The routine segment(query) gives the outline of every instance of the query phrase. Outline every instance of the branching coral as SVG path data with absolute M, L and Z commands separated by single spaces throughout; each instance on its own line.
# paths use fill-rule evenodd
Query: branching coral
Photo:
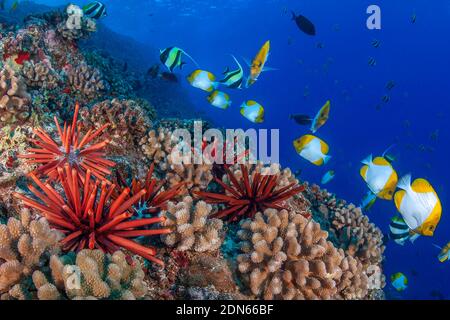
M 351 299 L 364 298 L 367 293 L 367 277 L 362 271 L 361 264 L 351 256 L 345 256 L 342 249 L 336 249 L 331 242 L 327 241 L 327 232 L 321 230 L 320 225 L 306 218 L 300 213 L 268 209 L 263 213 L 257 213 L 253 220 L 249 219 L 241 221 L 241 230 L 237 233 L 242 242 L 240 246 L 243 253 L 238 256 L 238 269 L 244 281 L 256 297 L 261 297 L 265 299 L 331 299 L 344 298 Z
M 26 82 L 29 87 L 34 88 L 55 89 L 59 84 L 60 79 L 56 72 L 49 67 L 46 63 L 42 62 L 35 63 L 31 61 L 32 62 L 25 62 L 22 71 Z
M 96 69 L 83 63 L 78 66 L 71 68 L 68 72 L 68 82 L 72 93 L 77 94 L 80 98 L 84 98 L 90 100 L 96 99 L 100 96 L 102 92 L 108 89 L 108 85 L 102 78 L 100 72 Z
M 13 123 L 26 121 L 31 116 L 31 109 L 30 105 L 31 97 L 27 92 L 27 88 L 24 79 L 7 63 L 0 72 L 0 123 Z
M 80 251 L 75 257 L 69 255 L 60 257 L 56 255 L 52 256 L 50 260 L 50 276 L 40 271 L 35 271 L 32 276 L 33 282 L 37 290 L 37 299 L 44 300 L 73 299 L 76 300 L 109 299 L 134 300 L 144 297 L 147 291 L 147 287 L 144 281 L 144 273 L 140 263 L 134 258 L 129 265 L 129 260 L 122 251 L 117 251 L 111 255 L 103 253 L 101 250 L 85 250 Z
M 172 247 L 176 247 L 177 250 L 184 251 L 192 249 L 197 252 L 214 251 L 218 249 L 222 243 L 222 239 L 220 233 L 224 223 L 219 219 L 209 218 L 212 208 L 211 206 L 202 201 L 195 203 L 190 196 L 184 198 L 182 202 L 177 203 L 169 202 L 167 211 L 162 214 L 166 219 L 162 224 L 166 227 L 172 228 L 174 232 L 162 236 L 163 242 Z
M 381 230 L 372 223 L 370 223 L 369 218 L 362 213 L 361 209 L 349 204 L 342 200 L 339 200 L 334 196 L 325 190 L 322 190 L 317 186 L 308 187 L 307 198 L 311 201 L 313 209 L 328 221 L 329 232 L 333 234 L 335 244 L 345 250 L 349 254 L 359 259 L 367 269 L 370 265 L 379 266 L 383 259 L 383 253 L 385 249 L 383 242 L 383 234 Z
M 156 249 L 152 247 L 146 247 L 129 239 L 144 236 L 158 235 L 168 233 L 170 229 L 145 229 L 143 228 L 161 222 L 165 218 L 133 219 L 133 207 L 147 192 L 143 189 L 127 200 L 130 189 L 126 188 L 120 192 L 116 199 L 112 199 L 112 195 L 117 185 L 108 185 L 104 180 L 101 184 L 91 179 L 91 173 L 88 169 L 83 180 L 85 184 L 79 185 L 78 175 L 77 171 L 66 164 L 63 170 L 60 166 L 57 170 L 63 189 L 62 195 L 48 183 L 43 183 L 33 174 L 29 175 L 41 191 L 29 184 L 29 189 L 38 200 L 28 198 L 21 194 L 14 194 L 26 205 L 36 209 L 57 229 L 64 233 L 65 237 L 61 242 L 65 250 L 78 251 L 87 248 L 92 249 L 97 248 L 109 253 L 117 251 L 120 246 L 153 262 L 163 265 L 163 262 L 155 257 Z
M 48 222 L 44 219 L 32 220 L 29 210 L 23 210 L 20 215 L 20 220 L 15 218 L 9 218 L 7 225 L 0 225 L 0 293 L 3 299 L 11 297 L 18 299 L 22 297 L 21 283 L 32 274 L 34 270 L 39 269 L 46 260 L 53 254 L 57 254 L 60 249 L 58 243 L 62 236 L 58 231 L 50 229 Z
M 282 202 L 305 190 L 304 186 L 298 185 L 296 181 L 291 182 L 284 186 L 280 186 L 280 179 L 283 176 L 279 173 L 266 172 L 259 170 L 252 170 L 249 174 L 249 168 L 245 165 L 240 165 L 240 171 L 233 172 L 225 165 L 225 170 L 229 180 L 229 184 L 215 177 L 215 181 L 225 190 L 225 193 L 196 192 L 197 195 L 209 203 L 216 204 L 225 204 L 225 208 L 215 213 L 213 217 L 230 219 L 231 221 L 235 221 L 243 217 L 253 217 L 259 211 L 263 211 L 268 208 L 283 209 Z
M 96 144 L 90 144 L 96 138 L 107 128 L 107 124 L 95 131 L 91 129 L 83 136 L 78 121 L 79 104 L 76 104 L 72 124 L 65 123 L 62 130 L 56 117 L 54 119 L 59 136 L 60 141 L 60 145 L 47 134 L 43 129 L 38 128 L 33 131 L 39 139 L 29 139 L 37 147 L 28 149 L 29 154 L 19 156 L 20 158 L 27 159 L 28 163 L 41 165 L 34 172 L 39 176 L 47 176 L 54 181 L 58 176 L 58 168 L 62 168 L 67 164 L 76 169 L 78 178 L 82 179 L 85 172 L 89 170 L 96 178 L 105 181 L 105 176 L 111 173 L 110 168 L 116 164 L 112 161 L 105 159 L 103 150 L 109 141 L 105 140 Z
M 213 178 L 212 171 L 212 165 L 206 164 L 195 164 L 189 159 L 181 164 L 173 160 L 172 156 L 172 152 L 179 142 L 178 138 L 172 135 L 172 132 L 167 129 L 159 128 L 158 131 L 152 130 L 140 142 L 143 152 L 148 159 L 155 163 L 157 169 L 165 174 L 168 186 L 172 187 L 182 182 L 185 182 L 183 195 L 197 191 L 205 190 Z

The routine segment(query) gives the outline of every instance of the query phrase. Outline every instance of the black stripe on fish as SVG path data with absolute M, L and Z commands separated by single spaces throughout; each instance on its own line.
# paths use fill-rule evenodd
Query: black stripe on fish
M 395 228 L 401 230 L 409 230 L 409 227 L 405 224 L 401 224 L 393 222 L 391 222 L 390 225 L 390 227 Z
M 93 17 L 94 19 L 98 19 L 102 17 L 103 17 L 104 14 L 106 10 L 106 7 L 103 5 L 101 5 L 99 9 L 98 9 L 96 13 Z
M 169 54 L 173 47 L 169 47 L 171 48 L 167 48 L 162 51 L 160 55 L 160 59 L 163 64 L 165 64 L 168 58 Z
M 241 85 L 243 81 L 243 78 L 241 78 L 241 79 L 237 81 L 230 85 L 229 84 L 229 88 L 235 89 L 240 88 Z
M 395 234 L 394 234 L 391 232 L 390 231 L 389 237 L 393 240 L 407 240 L 409 237 L 409 233 Z
M 86 11 L 85 9 L 85 14 L 89 15 L 96 11 L 101 4 L 97 2 L 94 3 L 87 7 Z
M 175 59 L 173 63 L 170 67 L 171 68 L 169 68 L 172 73 L 174 69 L 177 65 L 181 63 L 181 54 L 182 54 L 181 50 L 178 50 L 177 54 L 176 55 Z
M 242 71 L 240 70 L 235 70 L 237 71 L 229 72 L 227 75 L 224 79 L 220 81 L 220 82 L 224 83 L 231 79 L 233 76 L 237 75 Z

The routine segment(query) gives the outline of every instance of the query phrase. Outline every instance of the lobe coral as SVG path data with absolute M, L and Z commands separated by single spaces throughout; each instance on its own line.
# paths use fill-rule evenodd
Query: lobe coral
M 231 171 L 227 165 L 223 166 L 229 180 L 228 184 L 217 178 L 213 178 L 225 191 L 225 193 L 199 192 L 195 193 L 206 202 L 210 204 L 221 204 L 226 205 L 224 209 L 220 210 L 212 215 L 213 218 L 225 218 L 231 221 L 236 221 L 243 217 L 253 218 L 257 212 L 261 212 L 269 208 L 280 210 L 284 209 L 282 202 L 305 190 L 305 186 L 299 185 L 295 180 L 280 188 L 278 187 L 279 173 L 273 174 L 265 174 L 261 171 L 255 170 L 250 174 L 247 166 L 241 164 L 240 169 L 239 176 Z
M 144 188 L 128 199 L 130 188 L 124 188 L 116 199 L 111 198 L 116 186 L 115 184 L 110 185 L 105 181 L 100 182 L 93 180 L 90 169 L 85 173 L 84 184 L 79 184 L 77 169 L 72 168 L 66 163 L 63 170 L 60 166 L 57 170 L 63 190 L 62 195 L 48 183 L 41 182 L 34 173 L 29 174 L 41 191 L 29 184 L 29 189 L 39 201 L 28 198 L 21 194 L 16 193 L 15 196 L 23 201 L 25 205 L 37 209 L 49 222 L 54 228 L 62 232 L 65 236 L 61 243 L 65 251 L 79 251 L 85 249 L 99 249 L 108 253 L 113 253 L 121 247 L 150 261 L 163 265 L 165 264 L 155 257 L 156 249 L 152 247 L 146 247 L 130 239 L 134 238 L 165 234 L 170 232 L 170 229 L 144 229 L 144 227 L 163 222 L 165 218 L 133 219 L 133 207 L 147 192 Z
M 76 103 L 72 124 L 64 123 L 63 130 L 60 126 L 56 117 L 54 117 L 55 124 L 59 135 L 59 144 L 46 132 L 41 128 L 36 128 L 34 132 L 38 139 L 30 139 L 30 142 L 37 147 L 28 149 L 29 154 L 19 155 L 19 158 L 27 159 L 28 164 L 36 164 L 40 166 L 34 171 L 36 176 L 47 176 L 50 180 L 54 180 L 58 178 L 58 170 L 64 168 L 67 163 L 75 169 L 78 177 L 83 181 L 84 174 L 89 170 L 91 174 L 102 181 L 106 181 L 105 176 L 111 174 L 110 167 L 114 167 L 115 163 L 104 158 L 105 154 L 103 150 L 110 141 L 106 140 L 92 145 L 90 143 L 102 133 L 108 127 L 107 123 L 97 130 L 90 129 L 83 137 L 81 130 L 81 126 L 78 122 L 79 104 Z

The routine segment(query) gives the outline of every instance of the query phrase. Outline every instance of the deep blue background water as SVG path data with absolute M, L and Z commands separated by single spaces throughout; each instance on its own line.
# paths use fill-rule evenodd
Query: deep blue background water
M 190 97 L 199 110 L 207 112 L 219 125 L 229 128 L 279 128 L 281 132 L 281 161 L 284 166 L 303 170 L 302 179 L 318 183 L 322 175 L 331 168 L 337 172 L 336 178 L 326 187 L 340 197 L 358 204 L 367 189 L 359 175 L 360 161 L 369 154 L 379 155 L 392 144 L 396 144 L 394 151 L 398 158 L 394 165 L 400 176 L 411 171 L 414 178 L 425 177 L 431 182 L 440 196 L 444 210 L 441 222 L 433 238 L 419 238 L 414 245 L 408 244 L 402 247 L 392 243 L 387 244 L 385 271 L 387 275 L 401 271 L 409 277 L 409 288 L 401 294 L 393 293 L 390 284 L 385 288 L 391 298 L 432 299 L 431 290 L 439 291 L 448 299 L 450 295 L 450 263 L 440 264 L 436 257 L 438 251 L 431 243 L 442 245 L 449 241 L 450 220 L 446 209 L 449 204 L 448 182 L 450 177 L 448 167 L 450 132 L 448 126 L 450 102 L 450 0 L 399 0 L 395 1 L 335 0 L 272 1 L 266 0 L 126 0 L 105 0 L 109 15 L 102 21 L 114 30 L 159 48 L 174 46 L 183 48 L 196 59 L 203 68 L 219 75 L 227 65 L 236 66 L 228 54 L 234 54 L 243 62 L 242 57 L 252 58 L 266 40 L 270 40 L 272 49 L 268 65 L 280 70 L 264 73 L 252 88 L 241 91 L 229 91 L 234 104 L 227 112 L 207 105 L 204 92 L 189 88 Z M 292 141 L 306 133 L 307 129 L 297 125 L 288 119 L 290 113 L 314 114 L 329 98 L 332 104 L 330 121 L 316 134 L 330 144 L 332 161 L 324 167 L 316 167 L 299 158 L 292 146 Z M 239 115 L 240 102 L 253 98 L 265 107 L 266 121 L 260 125 L 254 125 Z M 393 203 L 379 200 L 368 216 L 386 233 L 390 219 L 396 211 Z M 290 10 L 303 14 L 316 23 L 317 37 L 310 37 L 300 32 L 291 19 Z M 366 26 L 366 9 L 371 4 L 378 4 L 382 10 L 382 30 L 368 30 Z M 381 99 L 387 92 L 385 86 L 390 79 L 397 84 L 390 94 L 390 103 L 382 104 Z M 142 61 L 143 66 L 149 67 L 159 58 L 153 54 L 149 54 L 148 61 Z M 430 140 L 430 134 L 436 130 L 440 133 L 437 141 Z M 377 64 L 373 67 L 367 66 L 369 57 L 376 58 Z M 67 1 L 37 1 L 46 4 L 65 4 Z M 371 45 L 373 38 L 382 41 L 378 49 Z M 185 75 L 195 67 L 191 63 L 181 74 Z M 409 21 L 414 13 L 418 16 L 416 23 Z M 381 103 L 381 111 L 374 108 Z M 317 43 L 322 43 L 324 47 L 318 48 Z M 310 93 L 304 96 L 306 87 Z

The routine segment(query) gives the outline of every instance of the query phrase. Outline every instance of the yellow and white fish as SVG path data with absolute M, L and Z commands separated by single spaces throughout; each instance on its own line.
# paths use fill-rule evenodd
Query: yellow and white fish
M 293 145 L 299 155 L 310 162 L 318 166 L 326 164 L 331 158 L 328 154 L 329 150 L 329 146 L 325 142 L 319 138 L 315 136 L 307 134 L 303 136 L 298 139 L 294 140 Z
M 266 41 L 257 54 L 253 59 L 251 63 L 248 63 L 250 68 L 250 74 L 247 80 L 247 87 L 248 87 L 254 84 L 258 79 L 261 73 L 264 71 L 274 70 L 274 69 L 266 67 L 265 66 L 266 63 L 270 53 L 270 41 Z
M 210 72 L 203 70 L 194 70 L 187 78 L 188 82 L 194 87 L 200 89 L 204 91 L 211 92 L 215 90 L 217 86 L 216 77 Z
M 365 165 L 360 169 L 360 174 L 369 187 L 370 191 L 374 194 L 379 198 L 387 200 L 392 200 L 397 184 L 398 180 L 398 176 L 396 172 L 392 166 L 385 158 L 381 157 L 372 158 L 372 155 L 371 155 L 361 162 Z
M 211 105 L 221 109 L 227 109 L 231 104 L 232 103 L 228 94 L 225 93 L 217 90 L 214 90 L 207 98 L 207 99 Z
M 441 247 L 437 245 L 433 244 L 436 248 L 440 249 L 441 251 L 438 256 L 439 261 L 443 263 L 447 261 L 450 261 L 450 242 L 449 242 L 443 247 Z
M 333 170 L 329 170 L 331 171 L 326 172 L 322 178 L 321 181 L 322 184 L 326 184 L 330 182 L 335 176 L 335 171 Z
M 254 123 L 262 123 L 264 120 L 264 109 L 260 104 L 255 101 L 251 100 L 245 102 L 241 105 L 241 109 L 240 111 L 241 115 L 248 119 L 250 121 Z
M 394 198 L 397 209 L 399 211 L 409 228 L 417 233 L 426 236 L 433 236 L 442 214 L 442 208 L 440 200 L 436 192 L 428 181 L 420 178 L 411 183 L 411 176 L 409 173 L 399 181 L 398 186 L 401 190 L 396 192 Z

